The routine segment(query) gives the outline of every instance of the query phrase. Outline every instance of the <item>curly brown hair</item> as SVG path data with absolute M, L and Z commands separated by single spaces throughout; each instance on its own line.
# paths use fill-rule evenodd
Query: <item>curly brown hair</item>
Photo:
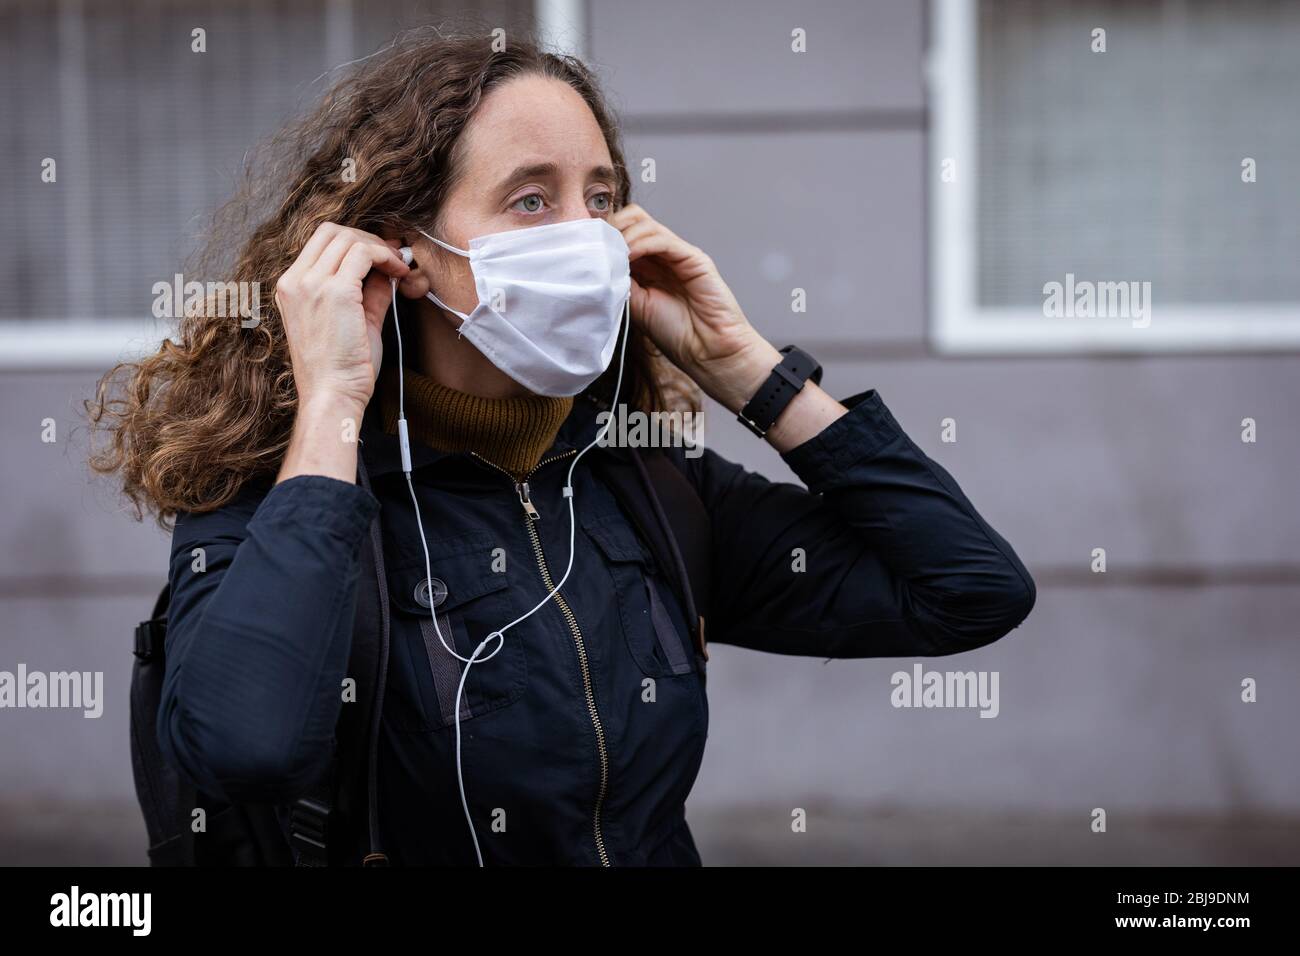
M 263 303 L 258 323 L 247 329 L 210 303 L 180 317 L 176 332 L 151 356 L 117 365 L 104 375 L 85 409 L 94 429 L 107 439 L 90 455 L 92 469 L 118 475 L 139 519 L 151 511 L 165 528 L 181 511 L 212 511 L 230 501 L 247 481 L 276 472 L 288 444 L 298 403 L 286 337 L 274 303 L 274 286 L 321 222 L 329 221 L 373 232 L 402 233 L 438 221 L 439 212 L 459 172 L 461 136 L 486 93 L 509 79 L 535 73 L 567 83 L 585 99 L 603 133 L 618 175 L 617 205 L 629 202 L 630 184 L 616 123 L 591 71 L 577 59 L 543 51 L 532 38 L 511 38 L 506 50 L 494 51 L 486 34 L 422 27 L 403 32 L 379 52 L 353 65 L 306 116 L 290 125 L 252 155 L 238 193 L 216 213 L 206 246 L 195 259 L 194 267 L 238 283 L 258 283 Z M 698 397 L 636 327 L 628 342 L 623 396 L 628 404 L 649 412 L 671 405 L 697 407 Z M 609 401 L 616 369 L 612 367 L 587 391 Z M 350 159 L 355 176 L 340 175 Z M 249 229 L 266 209 L 274 212 Z

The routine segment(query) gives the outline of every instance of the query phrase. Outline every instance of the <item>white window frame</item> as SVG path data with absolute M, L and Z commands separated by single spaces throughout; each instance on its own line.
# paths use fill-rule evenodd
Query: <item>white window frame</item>
M 977 0 L 932 0 L 932 43 L 925 59 L 930 118 L 929 141 L 929 291 L 932 342 L 941 354 L 966 354 L 1098 351 L 1130 353 L 1290 350 L 1300 346 L 1300 305 L 1293 303 L 1225 303 L 1221 305 L 1161 305 L 1156 289 L 1148 327 L 1138 329 L 1125 319 L 1046 318 L 1041 307 L 981 307 L 977 297 L 976 201 L 979 178 L 976 131 L 977 61 Z M 943 160 L 955 159 L 956 182 L 944 183 L 938 178 Z
M 0 321 L 0 370 L 106 368 L 118 361 L 129 361 L 155 351 L 172 330 L 175 320 L 149 318 L 135 319 L 9 319 Z M 39 281 L 46 281 L 58 274 L 53 272 Z
M 0 320 L 0 371 L 20 369 L 104 369 L 118 361 L 133 360 L 155 351 L 174 329 L 175 320 L 141 316 L 132 317 Z M 587 0 L 533 0 L 537 37 L 551 50 L 582 56 L 584 49 Z M 322 14 L 328 18 L 327 43 L 335 62 L 341 62 L 349 46 L 351 0 L 328 0 Z M 82 0 L 60 0 L 57 12 L 66 42 L 75 50 L 85 45 L 81 28 Z M 68 136 L 77 136 L 85 124 L 66 120 Z M 57 267 L 47 275 L 33 278 L 39 282 L 60 281 Z M 79 82 L 76 71 L 62 71 L 64 84 Z M 69 95 L 67 102 L 82 102 L 79 96 Z

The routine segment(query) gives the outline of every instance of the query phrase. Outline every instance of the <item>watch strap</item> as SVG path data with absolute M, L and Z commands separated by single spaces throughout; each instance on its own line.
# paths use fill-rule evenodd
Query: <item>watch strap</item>
M 822 368 L 813 357 L 795 346 L 791 345 L 781 349 L 782 361 L 776 365 L 763 384 L 739 413 L 737 419 L 761 439 L 809 379 L 819 384 L 822 374 Z

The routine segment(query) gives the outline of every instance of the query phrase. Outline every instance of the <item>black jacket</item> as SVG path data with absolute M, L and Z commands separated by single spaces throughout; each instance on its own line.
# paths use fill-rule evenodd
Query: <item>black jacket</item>
M 180 515 L 174 529 L 171 565 L 172 604 L 158 736 L 164 755 L 209 794 L 234 801 L 288 803 L 308 789 L 329 762 L 344 697 L 358 581 L 358 554 L 374 515 L 380 512 L 391 613 L 391 648 L 377 761 L 383 845 L 393 863 L 470 864 L 475 859 L 457 788 L 453 711 L 461 665 L 439 645 L 428 611 L 423 555 L 394 437 L 366 427 L 361 452 L 373 489 L 320 476 L 301 476 L 274 486 L 252 483 L 230 504 L 212 513 Z M 580 462 L 574 478 L 577 521 L 572 572 L 559 597 L 508 633 L 499 654 L 471 668 L 460 712 L 465 788 L 487 864 L 699 864 L 683 809 L 702 760 L 708 725 L 705 661 L 691 641 L 679 603 L 614 497 L 588 466 L 598 447 Z M 1034 582 L 1007 542 L 984 521 L 947 472 L 916 448 L 873 389 L 846 401 L 849 413 L 782 457 L 808 488 L 770 481 L 710 452 L 683 462 L 711 517 L 715 556 L 708 639 L 776 653 L 839 658 L 952 654 L 986 645 L 1020 624 L 1035 603 Z M 561 490 L 571 457 L 596 434 L 595 407 L 580 400 L 528 482 L 539 519 L 527 517 L 512 478 L 474 456 L 413 446 L 414 480 L 427 533 L 441 630 L 466 658 L 485 636 L 536 606 L 565 571 L 570 525 Z

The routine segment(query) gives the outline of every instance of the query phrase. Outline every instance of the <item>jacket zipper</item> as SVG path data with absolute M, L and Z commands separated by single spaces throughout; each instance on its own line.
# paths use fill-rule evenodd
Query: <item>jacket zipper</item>
M 553 597 L 570 629 L 574 640 L 582 677 L 584 695 L 596 738 L 600 768 L 600 784 L 593 811 L 593 830 L 597 851 L 603 867 L 612 866 L 605 844 L 601 824 L 601 815 L 609 778 L 609 762 L 605 735 L 594 697 L 593 685 L 584 640 L 575 615 L 562 594 L 557 591 Z M 524 512 L 524 522 L 536 559 L 541 578 L 548 592 L 555 589 L 535 525 L 541 515 L 531 501 L 528 480 L 541 466 L 576 455 L 575 449 L 539 461 L 522 479 L 517 481 L 509 472 L 478 454 L 470 452 L 475 458 L 511 479 Z

